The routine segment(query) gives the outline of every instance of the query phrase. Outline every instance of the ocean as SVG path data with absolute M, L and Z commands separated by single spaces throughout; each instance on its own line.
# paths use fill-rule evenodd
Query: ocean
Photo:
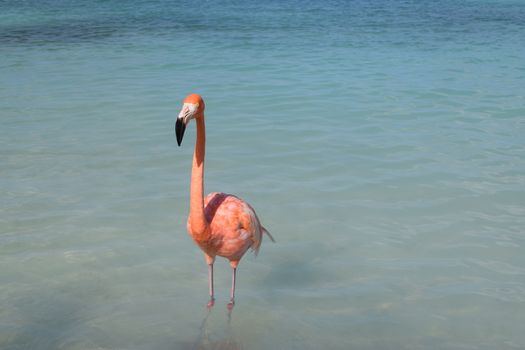
M 509 0 L 245 1 L 135 1 L 26 0 L 0 2 L 0 349 L 374 349 L 525 349 L 525 2 Z M 195 123 L 188 126 L 182 147 L 177 146 L 173 127 L 184 97 L 190 93 L 200 93 L 206 102 L 207 146 L 204 191 L 233 193 L 248 201 L 278 243 L 265 239 L 257 258 L 248 252 L 239 265 L 236 306 L 230 315 L 227 308 L 231 272 L 226 260 L 218 258 L 215 267 L 216 306 L 208 313 L 207 267 L 203 256 L 186 232 Z

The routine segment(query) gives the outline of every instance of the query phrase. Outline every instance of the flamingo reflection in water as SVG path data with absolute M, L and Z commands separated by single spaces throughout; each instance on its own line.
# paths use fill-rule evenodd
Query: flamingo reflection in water
M 222 339 L 212 340 L 209 333 L 208 326 L 208 322 L 211 312 L 209 308 L 201 324 L 199 334 L 191 350 L 242 350 L 243 348 L 241 342 L 235 338 L 232 326 L 232 313 L 230 310 L 228 313 L 228 319 L 227 324 L 226 337 Z

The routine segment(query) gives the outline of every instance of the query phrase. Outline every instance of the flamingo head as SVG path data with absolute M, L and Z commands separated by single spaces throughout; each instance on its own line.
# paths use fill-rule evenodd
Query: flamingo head
M 205 105 L 203 100 L 201 96 L 197 94 L 190 94 L 184 99 L 182 108 L 177 118 L 175 129 L 177 140 L 179 147 L 181 144 L 186 127 L 192 119 L 201 118 L 204 114 Z

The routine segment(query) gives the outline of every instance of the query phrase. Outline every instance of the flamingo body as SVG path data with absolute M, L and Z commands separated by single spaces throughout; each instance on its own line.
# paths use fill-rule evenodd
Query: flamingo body
M 188 231 L 196 243 L 206 255 L 208 260 L 214 261 L 216 256 L 220 256 L 229 260 L 231 266 L 235 268 L 246 251 L 250 248 L 257 254 L 261 244 L 263 232 L 267 232 L 265 228 L 261 225 L 257 216 L 253 208 L 247 203 L 241 199 L 233 195 L 215 192 L 207 195 L 204 200 L 206 218 L 209 222 L 210 234 L 206 239 L 201 239 L 197 236 L 191 234 L 191 226 L 190 219 L 188 219 Z

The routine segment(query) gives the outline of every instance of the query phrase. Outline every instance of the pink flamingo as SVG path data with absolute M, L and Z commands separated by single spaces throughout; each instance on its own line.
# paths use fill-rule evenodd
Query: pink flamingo
M 175 128 L 178 146 L 181 144 L 186 126 L 194 118 L 197 124 L 197 133 L 192 165 L 190 200 L 190 211 L 187 224 L 187 229 L 191 237 L 204 253 L 208 267 L 210 300 L 207 307 L 212 307 L 214 303 L 213 266 L 216 256 L 222 256 L 229 260 L 232 271 L 232 281 L 230 299 L 228 309 L 232 310 L 234 303 L 237 265 L 244 254 L 251 247 L 257 256 L 264 233 L 273 241 L 273 237 L 261 224 L 253 208 L 243 200 L 233 195 L 222 193 L 210 193 L 204 199 L 203 192 L 203 183 L 205 148 L 205 126 L 204 113 L 205 105 L 201 96 L 197 94 L 190 94 L 184 99 L 182 109 L 177 119 Z

